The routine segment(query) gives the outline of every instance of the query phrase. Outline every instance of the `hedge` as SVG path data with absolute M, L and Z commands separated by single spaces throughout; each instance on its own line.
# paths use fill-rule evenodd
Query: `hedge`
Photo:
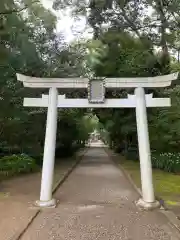
M 36 163 L 35 159 L 32 158 L 25 154 L 14 154 L 10 156 L 5 156 L 0 159 L 0 174 L 6 176 L 11 176 L 23 173 L 28 173 L 38 171 L 39 169 L 38 165 Z

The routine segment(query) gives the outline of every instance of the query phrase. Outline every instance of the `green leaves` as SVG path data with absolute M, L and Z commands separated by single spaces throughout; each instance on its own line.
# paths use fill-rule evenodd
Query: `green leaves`
M 169 172 L 178 173 L 180 172 L 180 153 L 176 153 L 166 152 L 164 153 L 156 154 L 152 154 L 152 165 L 155 169 L 156 168 Z
M 0 175 L 5 176 L 11 176 L 23 173 L 28 173 L 37 171 L 39 168 L 36 164 L 35 160 L 32 158 L 24 154 L 18 155 L 14 155 L 16 154 L 10 156 L 6 156 L 0 159 Z
M 108 51 L 108 47 L 99 40 L 92 40 L 87 43 L 87 54 L 85 56 L 85 60 L 84 67 L 86 68 L 87 76 L 88 74 L 92 75 L 95 74 L 95 69 L 100 65 L 102 65 L 102 59 L 106 57 Z
M 111 77 L 147 77 L 157 75 L 161 73 L 161 67 L 159 61 L 159 57 L 154 54 L 148 46 L 150 47 L 150 45 L 146 45 L 146 47 L 137 39 L 126 33 L 118 33 L 118 32 L 110 30 L 101 36 L 102 42 L 108 46 L 108 51 L 105 57 L 101 60 L 103 64 L 96 66 L 96 75 Z M 180 104 L 179 97 L 179 88 L 177 85 L 175 88 L 161 91 L 157 93 L 159 97 L 171 97 L 173 105 L 171 108 L 148 109 L 149 129 L 150 133 L 151 147 L 153 149 L 157 149 L 157 151 L 164 151 L 168 149 L 170 151 L 177 151 L 180 141 L 179 104 Z M 137 144 L 137 136 L 135 112 L 134 109 L 110 109 L 102 111 L 99 110 L 99 116 L 109 134 L 108 135 L 113 144 L 114 148 L 119 149 L 120 146 L 126 145 Z M 120 91 L 112 92 L 108 91 L 105 97 L 127 97 L 128 91 L 118 90 Z

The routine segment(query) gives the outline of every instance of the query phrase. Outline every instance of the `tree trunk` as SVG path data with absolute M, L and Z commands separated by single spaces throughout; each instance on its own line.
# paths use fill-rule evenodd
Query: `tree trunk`
M 156 8 L 157 12 L 159 15 L 161 23 L 160 30 L 161 38 L 160 43 L 162 51 L 162 70 L 163 74 L 167 74 L 170 73 L 170 58 L 169 51 L 167 43 L 166 32 L 168 24 L 164 11 L 164 7 L 163 2 L 162 0 L 157 0 L 156 3 Z

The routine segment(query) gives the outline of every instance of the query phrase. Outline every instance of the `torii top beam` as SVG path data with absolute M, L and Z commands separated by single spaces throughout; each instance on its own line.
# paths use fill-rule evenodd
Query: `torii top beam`
M 177 79 L 179 73 L 173 73 L 172 74 L 161 76 L 151 77 L 147 77 L 125 78 L 106 78 L 105 81 L 105 87 L 108 88 L 132 88 L 143 87 L 150 88 L 165 87 L 170 86 L 172 81 Z M 87 78 L 40 78 L 27 76 L 20 74 L 16 74 L 17 76 L 17 80 L 23 82 L 24 87 L 37 88 L 49 88 L 53 87 L 67 89 L 67 88 L 74 89 L 84 88 L 82 89 L 88 88 L 88 85 L 89 79 Z

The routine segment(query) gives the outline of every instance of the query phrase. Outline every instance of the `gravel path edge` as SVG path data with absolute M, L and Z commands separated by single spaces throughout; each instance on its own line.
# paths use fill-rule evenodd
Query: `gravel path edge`
M 76 160 L 74 164 L 69 168 L 63 177 L 58 180 L 60 181 L 57 181 L 53 187 L 53 192 L 52 190 L 53 194 L 54 194 L 57 190 L 64 182 L 67 179 L 74 169 L 75 169 L 82 159 L 84 155 L 87 150 L 87 148 L 86 148 L 82 150 L 78 151 L 75 156 Z M 22 232 L 17 233 L 16 236 L 12 237 L 15 238 L 12 240 L 20 240 L 29 227 L 40 213 L 41 213 L 42 209 L 37 209 L 33 215 L 29 220 L 23 230 L 20 231 Z

